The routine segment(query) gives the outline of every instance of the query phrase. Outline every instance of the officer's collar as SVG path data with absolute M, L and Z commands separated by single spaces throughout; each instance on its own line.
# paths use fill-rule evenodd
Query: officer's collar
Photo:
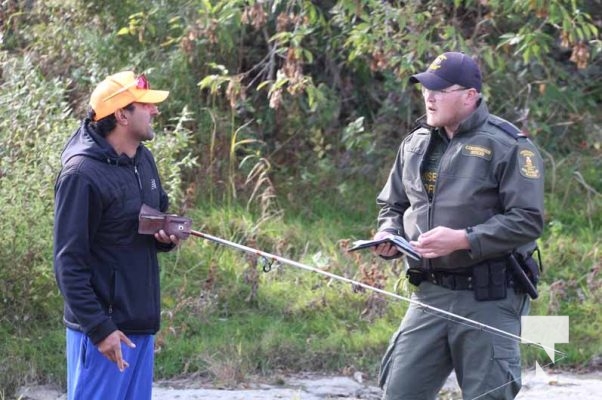
M 464 132 L 471 131 L 477 128 L 486 122 L 489 116 L 489 112 L 485 100 L 481 98 L 478 102 L 477 107 L 473 113 L 465 120 L 460 124 L 457 130 L 454 135 L 463 134 Z

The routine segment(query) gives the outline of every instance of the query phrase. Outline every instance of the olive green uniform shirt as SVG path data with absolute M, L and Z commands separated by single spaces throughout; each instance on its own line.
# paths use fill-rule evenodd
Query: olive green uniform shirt
M 411 267 L 438 270 L 456 270 L 472 266 L 483 260 L 504 255 L 515 249 L 534 246 L 534 242 L 542 233 L 544 200 L 543 191 L 543 163 L 539 152 L 528 138 L 521 136 L 518 128 L 506 121 L 489 113 L 485 101 L 481 100 L 475 112 L 461 124 L 441 156 L 436 171 L 436 180 L 430 197 L 421 175 L 425 164 L 425 157 L 435 131 L 422 127 L 415 130 L 403 140 L 385 186 L 377 197 L 377 204 L 381 207 L 378 219 L 378 230 L 398 233 L 410 240 L 416 240 L 420 233 L 439 226 L 455 229 L 467 229 L 470 249 L 455 251 L 448 255 L 420 262 L 408 260 Z

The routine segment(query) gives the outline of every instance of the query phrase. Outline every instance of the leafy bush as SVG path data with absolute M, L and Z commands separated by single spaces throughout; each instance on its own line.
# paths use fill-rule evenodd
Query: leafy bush
M 60 165 L 60 150 L 73 126 L 68 118 L 69 110 L 65 100 L 65 94 L 59 79 L 46 81 L 28 59 L 4 61 L 2 79 L 2 94 L 0 98 L 0 138 L 1 160 L 0 196 L 3 206 L 3 217 L 0 223 L 0 228 L 6 235 L 7 244 L 0 249 L 0 257 L 5 263 L 0 271 L 3 298 L 2 307 L 6 307 L 0 317 L 18 325 L 18 321 L 46 319 L 49 315 L 56 316 L 56 302 L 48 301 L 56 298 L 57 291 L 53 282 L 52 263 L 52 241 L 53 191 L 54 181 Z
M 29 59 L 8 59 L 3 52 L 0 103 L 0 199 L 3 217 L 0 221 L 0 228 L 3 233 L 4 243 L 0 250 L 0 292 L 2 297 L 0 303 L 0 325 L 9 327 L 6 336 L 18 340 L 28 335 L 31 324 L 42 326 L 57 326 L 60 322 L 61 304 L 55 282 L 52 265 L 53 185 L 59 166 L 60 150 L 69 132 L 73 129 L 72 122 L 67 117 L 69 110 L 65 101 L 65 93 L 59 79 L 45 80 Z M 0 375 L 0 387 L 10 387 L 14 382 L 4 380 L 29 376 L 29 371 L 19 370 L 27 364 L 3 360 Z M 0 344 L 2 353 L 11 355 L 9 341 Z M 28 361 L 35 365 L 37 361 L 29 355 Z

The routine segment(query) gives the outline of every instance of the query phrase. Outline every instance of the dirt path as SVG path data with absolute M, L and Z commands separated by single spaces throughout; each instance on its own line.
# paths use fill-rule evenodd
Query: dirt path
M 248 384 L 245 388 L 229 390 L 207 387 L 194 380 L 180 380 L 156 382 L 153 392 L 153 400 L 296 400 L 359 399 L 377 400 L 381 398 L 382 392 L 375 386 L 361 382 L 361 376 L 352 377 L 328 376 L 304 374 L 294 376 L 284 377 L 280 385 L 257 383 Z M 531 371 L 523 374 L 523 388 L 516 400 L 597 400 L 602 398 L 602 371 L 581 375 L 568 373 L 550 374 L 546 377 L 537 376 Z M 21 388 L 17 396 L 20 400 L 65 400 L 67 396 L 54 388 L 44 386 Z M 454 376 L 451 376 L 444 387 L 440 399 L 450 400 L 461 399 Z
M 597 400 L 602 398 L 602 370 L 598 372 L 580 375 L 562 373 L 560 374 L 551 374 L 545 379 L 535 376 L 534 372 L 525 375 L 524 379 L 525 381 L 523 388 L 517 397 L 517 400 L 537 399 L 546 400 Z

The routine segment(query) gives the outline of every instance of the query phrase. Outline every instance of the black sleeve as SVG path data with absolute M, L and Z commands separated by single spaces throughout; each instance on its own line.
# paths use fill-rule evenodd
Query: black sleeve
M 54 244 L 54 268 L 57 282 L 65 302 L 65 306 L 73 314 L 84 331 L 94 343 L 98 343 L 117 328 L 104 310 L 92 286 L 92 272 L 90 263 L 91 255 L 91 245 L 100 222 L 102 214 L 102 203 L 98 192 L 88 179 L 76 173 L 59 177 L 55 189 Z

